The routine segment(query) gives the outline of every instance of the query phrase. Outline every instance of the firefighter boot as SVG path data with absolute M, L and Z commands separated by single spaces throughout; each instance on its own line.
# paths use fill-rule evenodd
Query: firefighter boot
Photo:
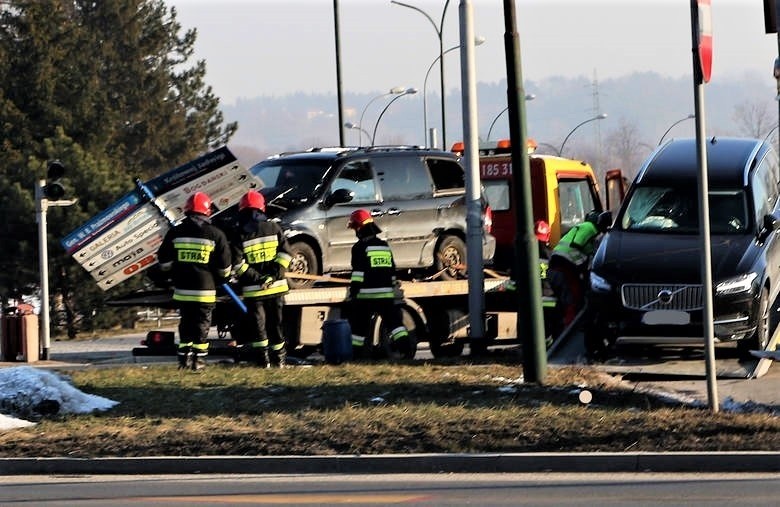
M 191 365 L 191 369 L 194 371 L 198 371 L 203 369 L 206 365 L 206 358 L 208 354 L 208 343 L 193 343 L 192 348 L 192 353 L 193 357 Z
M 258 367 L 263 368 L 269 368 L 270 364 L 270 361 L 268 349 L 264 347 L 255 349 L 253 353 L 253 360 Z
M 271 364 L 273 367 L 282 368 L 286 367 L 286 351 L 284 347 L 277 350 L 273 350 L 271 353 Z
M 194 355 L 189 345 L 182 346 L 180 345 L 177 350 L 178 365 L 179 369 L 191 369 L 194 359 Z
M 198 350 L 190 354 L 193 356 L 191 366 L 192 371 L 198 371 L 203 370 L 206 366 L 206 358 L 209 353 L 206 351 Z

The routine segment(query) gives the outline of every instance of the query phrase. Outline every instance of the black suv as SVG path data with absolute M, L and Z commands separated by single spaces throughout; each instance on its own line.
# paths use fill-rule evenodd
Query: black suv
M 703 291 L 700 267 L 703 259 L 699 236 L 696 139 L 677 139 L 664 144 L 645 161 L 618 213 L 612 226 L 601 241 L 593 260 L 588 303 L 592 316 L 586 330 L 586 342 L 596 355 L 605 343 L 609 352 L 616 344 L 703 345 Z M 780 244 L 778 240 L 780 179 L 777 156 L 768 143 L 758 139 L 716 138 L 707 141 L 714 332 L 716 341 L 737 341 L 737 347 L 744 353 L 751 349 L 765 349 L 769 339 L 769 316 L 780 289 Z
M 349 215 L 359 207 L 369 210 L 392 249 L 398 269 L 416 270 L 432 268 L 441 274 L 441 279 L 453 279 L 461 276 L 466 262 L 466 211 L 464 170 L 457 156 L 449 152 L 411 147 L 394 146 L 362 148 L 319 148 L 273 156 L 251 167 L 250 171 L 260 180 L 262 186 L 260 190 L 267 199 L 267 216 L 278 220 L 288 237 L 294 258 L 289 271 L 312 275 L 350 271 L 351 248 L 356 240 L 353 230 L 347 228 Z M 495 252 L 495 238 L 490 234 L 491 218 L 487 203 L 483 198 L 483 259 L 489 264 Z M 303 287 L 305 280 L 293 285 Z

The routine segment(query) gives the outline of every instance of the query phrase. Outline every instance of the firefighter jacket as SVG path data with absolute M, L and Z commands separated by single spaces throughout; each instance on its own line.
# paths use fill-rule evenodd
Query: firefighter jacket
M 594 223 L 586 221 L 569 230 L 560 240 L 552 252 L 551 258 L 558 256 L 567 260 L 576 266 L 580 267 L 587 264 L 591 255 L 595 252 L 596 240 L 600 232 Z
M 224 233 L 210 222 L 208 218 L 202 215 L 189 215 L 179 224 L 168 231 L 158 251 L 158 261 L 162 271 L 171 271 L 174 288 L 173 300 L 181 302 L 216 303 L 216 286 L 226 281 L 231 272 L 231 255 L 229 243 Z
M 242 289 L 242 295 L 247 298 L 256 299 L 263 299 L 271 297 L 279 297 L 290 290 L 285 274 L 292 259 L 287 241 L 281 228 L 277 223 L 269 220 L 262 212 L 252 209 L 246 209 L 239 214 L 239 218 L 230 240 L 233 256 L 234 272 Z
M 391 250 L 387 243 L 375 235 L 363 236 L 359 235 L 359 239 L 353 246 L 351 252 L 351 260 L 352 272 L 350 282 L 350 297 L 363 300 L 378 299 L 391 299 L 395 297 L 394 289 L 395 281 L 395 265 Z

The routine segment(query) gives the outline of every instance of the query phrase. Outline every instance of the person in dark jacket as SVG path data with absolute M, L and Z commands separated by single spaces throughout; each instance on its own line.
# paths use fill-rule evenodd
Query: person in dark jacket
M 360 208 L 351 214 L 347 227 L 354 229 L 358 240 L 353 246 L 351 252 L 351 263 L 352 271 L 350 280 L 348 318 L 352 332 L 352 343 L 355 357 L 366 356 L 366 341 L 371 332 L 370 327 L 374 314 L 379 314 L 389 331 L 390 347 L 405 357 L 413 357 L 413 347 L 407 328 L 403 325 L 401 309 L 396 303 L 396 290 L 395 265 L 391 249 L 386 242 L 377 236 L 381 231 L 367 210 Z
M 292 258 L 289 252 L 288 244 L 280 226 L 265 216 L 266 205 L 264 195 L 251 189 L 240 199 L 238 221 L 231 237 L 234 271 L 242 290 L 242 294 L 248 310 L 239 326 L 239 336 L 242 347 L 248 348 L 250 359 L 262 367 L 274 366 L 283 367 L 286 363 L 286 348 L 282 325 L 283 305 L 283 295 L 290 290 L 285 274 Z
M 195 192 L 186 202 L 184 220 L 167 232 L 158 251 L 158 260 L 161 272 L 170 271 L 174 288 L 173 301 L 177 304 L 180 315 L 179 332 L 180 338 L 177 353 L 180 367 L 198 370 L 204 368 L 208 350 L 208 340 L 213 310 L 216 303 L 216 287 L 227 281 L 231 271 L 231 253 L 227 238 L 221 230 L 210 223 L 212 201 L 204 192 Z
M 558 312 L 563 318 L 563 330 L 570 325 L 583 305 L 588 279 L 588 270 L 591 258 L 595 251 L 598 238 L 603 231 L 598 224 L 599 212 L 591 211 L 586 217 L 585 221 L 571 228 L 560 240 L 553 250 L 550 257 L 547 275 L 557 301 Z

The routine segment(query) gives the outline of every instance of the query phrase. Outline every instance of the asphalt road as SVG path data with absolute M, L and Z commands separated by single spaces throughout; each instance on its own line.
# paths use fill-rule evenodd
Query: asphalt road
M 389 505 L 398 503 L 437 506 L 477 505 L 486 506 L 554 505 L 558 506 L 593 505 L 669 506 L 686 505 L 705 505 L 713 507 L 740 505 L 773 505 L 780 492 L 780 473 L 716 474 L 712 473 L 658 474 L 651 473 L 591 474 L 491 474 L 482 474 L 413 474 L 360 475 L 342 474 L 304 475 L 298 474 L 275 476 L 271 475 L 83 476 L 31 476 L 5 477 L 0 493 L 0 501 L 4 506 L 31 505 L 51 507 L 77 505 L 101 506 L 140 505 L 195 505 L 213 506 L 236 505 Z

